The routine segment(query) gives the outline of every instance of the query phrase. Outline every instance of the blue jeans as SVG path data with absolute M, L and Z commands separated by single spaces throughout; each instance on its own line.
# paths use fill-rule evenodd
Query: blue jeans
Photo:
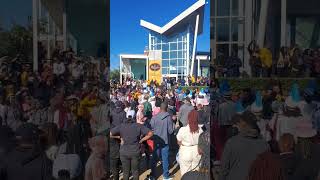
M 169 146 L 168 144 L 162 145 L 158 143 L 155 142 L 155 148 L 152 155 L 151 162 L 151 174 L 153 177 L 155 176 L 156 166 L 160 156 L 161 154 L 162 163 L 163 173 L 163 177 L 165 178 L 169 178 Z

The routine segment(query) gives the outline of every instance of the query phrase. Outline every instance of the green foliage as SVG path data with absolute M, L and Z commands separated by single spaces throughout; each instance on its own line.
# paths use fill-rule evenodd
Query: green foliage
M 291 87 L 294 82 L 298 83 L 299 87 L 303 89 L 307 86 L 308 82 L 312 79 L 307 78 L 301 79 L 288 78 L 272 79 L 255 78 L 241 79 L 242 78 L 234 79 L 230 79 L 220 78 L 218 82 L 222 82 L 222 80 L 227 80 L 233 92 L 238 92 L 245 88 L 252 88 L 258 90 L 264 90 L 272 86 L 272 84 L 278 84 L 280 83 L 282 88 L 285 92 L 289 91 Z M 320 83 L 320 80 L 318 80 L 318 83 Z
M 110 71 L 110 80 L 113 81 L 114 80 L 118 82 L 120 81 L 120 70 L 118 69 L 114 69 Z
M 11 29 L 7 31 L 3 30 L 0 29 L 0 57 L 7 56 L 13 58 L 20 54 L 21 59 L 25 61 L 31 61 L 32 59 L 32 52 L 33 54 L 32 47 L 32 39 L 33 41 L 32 34 L 32 30 L 30 27 L 26 27 L 18 25 L 14 25 Z

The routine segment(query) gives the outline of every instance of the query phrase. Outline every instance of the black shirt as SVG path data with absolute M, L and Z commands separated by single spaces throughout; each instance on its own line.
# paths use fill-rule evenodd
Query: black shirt
M 145 135 L 151 130 L 146 127 L 140 124 L 136 123 L 124 123 L 120 125 L 115 127 L 116 128 L 111 129 L 111 133 L 114 135 L 120 134 L 120 135 L 124 142 L 124 144 L 120 146 L 120 154 L 124 153 L 125 154 L 136 154 L 140 153 L 140 146 L 139 142 L 141 138 L 142 135 Z

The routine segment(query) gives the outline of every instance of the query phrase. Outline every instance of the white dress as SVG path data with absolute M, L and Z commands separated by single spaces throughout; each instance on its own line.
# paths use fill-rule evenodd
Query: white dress
M 198 142 L 199 136 L 203 131 L 200 127 L 198 132 L 191 134 L 190 129 L 189 125 L 188 125 L 184 127 L 181 127 L 177 135 L 177 140 L 181 142 L 182 145 L 180 146 L 179 153 L 179 162 L 181 174 L 181 178 L 186 172 L 190 171 L 198 169 L 201 156 L 198 152 Z

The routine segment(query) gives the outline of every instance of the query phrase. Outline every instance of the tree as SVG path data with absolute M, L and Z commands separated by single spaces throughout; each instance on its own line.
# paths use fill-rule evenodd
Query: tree
M 120 70 L 118 69 L 114 69 L 110 71 L 110 80 L 116 81 L 119 82 L 120 80 Z
M 30 27 L 26 27 L 18 25 L 13 25 L 13 26 L 10 30 L 4 31 L 6 30 L 0 30 L 0 57 L 5 56 L 10 56 L 8 57 L 12 58 L 16 57 L 19 54 L 22 60 L 28 61 L 32 60 L 32 52 L 33 54 L 32 47 L 32 39 L 33 41 L 32 34 L 32 28 Z

